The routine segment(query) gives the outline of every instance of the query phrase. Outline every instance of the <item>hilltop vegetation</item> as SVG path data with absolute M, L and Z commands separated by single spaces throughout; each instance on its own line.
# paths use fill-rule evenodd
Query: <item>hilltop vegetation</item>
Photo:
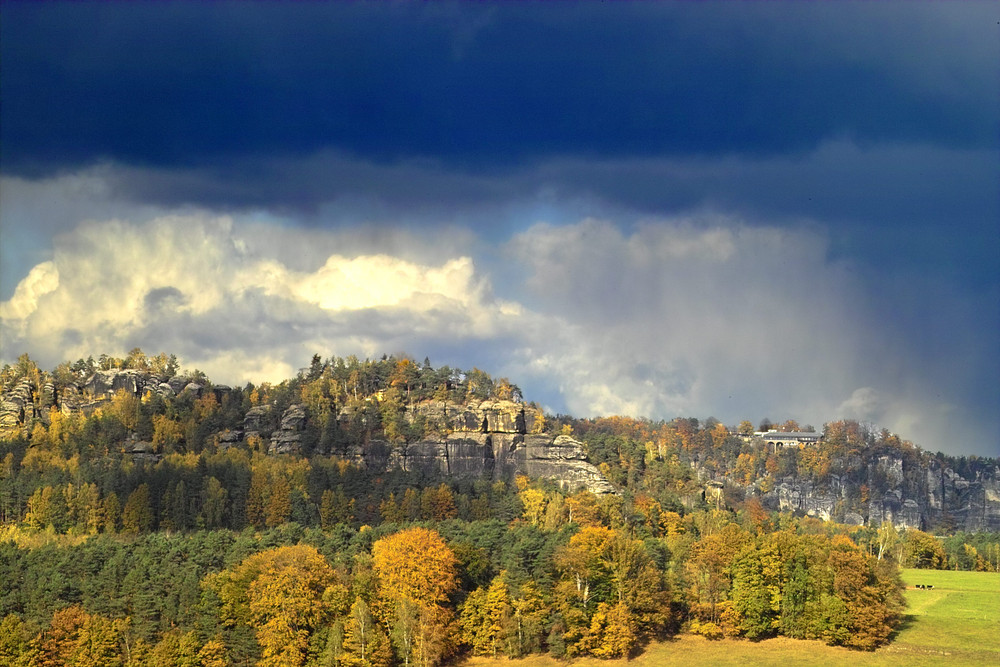
M 8 436 L 0 441 L 0 569 L 0 612 L 4 626 L 0 655 L 29 664 L 272 664 L 276 665 L 435 664 L 461 654 L 618 657 L 636 653 L 646 642 L 685 630 L 709 637 L 797 637 L 868 650 L 887 642 L 903 610 L 898 565 L 1000 568 L 1000 550 L 995 534 L 957 534 L 944 544 L 917 530 L 898 531 L 889 521 L 878 526 L 848 526 L 769 510 L 748 489 L 791 469 L 819 480 L 838 473 L 837 446 L 923 456 L 912 446 L 845 422 L 828 424 L 823 446 L 777 453 L 742 439 L 714 420 L 577 419 L 543 414 L 508 380 L 391 357 L 375 360 L 317 358 L 296 377 L 276 385 L 216 386 L 200 372 L 182 373 L 167 354 L 148 358 L 137 349 L 125 359 L 81 360 L 44 373 L 25 356 L 1 373 Z M 594 494 L 559 477 L 532 479 L 497 465 L 489 478 L 371 463 L 398 460 L 421 442 L 466 442 L 480 426 L 498 430 L 495 442 L 517 448 L 535 435 L 578 445 L 619 492 Z M 706 488 L 705 475 L 721 475 L 727 482 Z

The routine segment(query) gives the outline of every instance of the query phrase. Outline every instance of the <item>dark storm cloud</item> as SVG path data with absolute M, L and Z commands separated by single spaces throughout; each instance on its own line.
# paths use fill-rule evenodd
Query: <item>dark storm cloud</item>
M 849 142 L 831 142 L 806 155 L 601 159 L 561 158 L 499 173 L 471 173 L 424 161 L 378 164 L 324 151 L 300 160 L 256 158 L 243 161 L 240 171 L 207 168 L 173 169 L 107 168 L 93 171 L 103 190 L 123 202 L 166 209 L 195 204 L 219 210 L 272 210 L 310 226 L 365 223 L 371 231 L 379 224 L 423 226 L 454 222 L 480 228 L 482 233 L 500 238 L 555 211 L 572 219 L 596 215 L 627 219 L 677 214 L 706 209 L 737 214 L 746 220 L 764 223 L 814 221 L 828 226 L 832 254 L 854 257 L 881 269 L 934 270 L 981 287 L 1000 276 L 1000 159 L 995 151 L 897 145 L 861 147 Z M 80 217 L 107 217 L 107 204 L 95 211 L 84 197 L 76 194 L 60 211 L 46 210 L 43 225 L 69 227 Z M 22 200 L 38 190 L 23 183 L 7 186 L 9 218 L 14 221 Z
M 411 4 L 83 4 L 5 3 L 2 22 L 3 168 L 7 174 L 41 175 L 103 159 L 145 166 L 227 165 L 237 158 L 266 154 L 303 155 L 328 147 L 378 162 L 429 156 L 474 170 L 558 155 L 595 157 L 790 152 L 810 150 L 829 138 L 927 143 L 953 147 L 993 147 L 997 136 L 994 49 L 978 46 L 995 42 L 995 5 L 866 7 L 694 5 L 509 5 L 424 7 Z
M 559 162 L 546 165 L 535 174 L 535 183 L 550 183 L 565 193 L 586 193 L 592 201 L 616 202 L 648 216 L 705 208 L 737 213 L 749 221 L 783 222 L 816 221 L 827 225 L 834 255 L 860 259 L 864 265 L 876 268 L 926 271 L 930 267 L 951 279 L 966 280 L 979 287 L 995 281 L 1000 272 L 1000 157 L 995 150 L 955 150 L 925 146 L 889 145 L 864 148 L 848 142 L 829 142 L 808 155 L 746 157 Z

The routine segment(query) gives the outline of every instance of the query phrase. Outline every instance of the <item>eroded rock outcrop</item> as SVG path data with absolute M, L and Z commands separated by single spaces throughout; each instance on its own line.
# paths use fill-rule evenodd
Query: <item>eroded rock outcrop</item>
M 26 377 L 19 380 L 7 390 L 0 393 L 0 435 L 7 436 L 23 433 L 32 419 L 37 419 L 48 425 L 51 409 L 55 408 L 65 415 L 81 413 L 89 416 L 94 410 L 112 400 L 117 392 L 123 391 L 138 397 L 143 396 L 150 392 L 165 397 L 171 397 L 184 391 L 191 384 L 187 378 L 175 377 L 164 382 L 150 373 L 132 369 L 99 370 L 85 380 L 58 385 L 50 380 L 37 387 Z
M 438 401 L 429 401 L 411 406 L 407 411 L 407 417 L 411 422 L 419 416 L 437 430 L 445 431 L 518 434 L 525 434 L 530 432 L 538 416 L 536 410 L 514 401 L 488 400 L 460 404 Z
M 134 370 L 110 370 L 106 371 L 98 371 L 84 383 L 82 389 L 84 393 L 95 399 L 110 398 L 118 391 L 123 390 L 135 396 L 141 396 L 147 385 L 151 383 L 152 378 L 147 374 Z
M 615 488 L 596 467 L 587 461 L 582 443 L 568 436 L 560 435 L 552 439 L 548 436 L 526 436 L 523 449 L 515 451 L 516 468 L 521 468 L 530 477 L 549 479 L 556 481 L 564 488 L 569 489 L 583 487 L 596 494 L 614 493 Z
M 16 383 L 12 389 L 4 394 L 0 403 L 0 429 L 11 432 L 17 432 L 25 423 L 27 418 L 31 416 L 34 410 L 34 390 L 29 380 L 25 378 Z
M 556 479 L 558 469 L 567 471 L 565 483 L 591 487 L 599 492 L 608 492 L 612 488 L 594 467 L 587 463 L 580 444 L 576 442 L 576 449 L 561 442 L 559 446 L 552 447 L 553 436 L 528 436 L 527 431 L 537 417 L 535 409 L 510 401 L 479 401 L 461 404 L 438 401 L 430 401 L 407 407 L 404 417 L 410 424 L 422 419 L 425 432 L 440 435 L 428 436 L 415 442 L 390 444 L 382 440 L 369 441 L 363 448 L 356 443 L 348 448 L 348 455 L 358 463 L 376 469 L 396 469 L 469 478 L 512 478 L 517 472 Z M 271 406 L 263 405 L 249 409 L 243 421 L 244 440 L 254 435 L 269 440 L 267 451 L 271 454 L 300 453 L 309 415 L 303 405 L 292 405 L 283 412 L 279 426 L 271 432 Z M 347 424 L 355 415 L 356 409 L 346 408 L 337 416 L 341 424 Z
M 567 491 L 586 489 L 596 494 L 615 493 L 615 488 L 596 467 L 587 461 L 582 443 L 570 437 L 526 433 L 537 416 L 534 409 L 509 401 L 485 401 L 456 406 L 433 401 L 409 408 L 407 418 L 412 421 L 419 416 L 433 426 L 430 430 L 447 433 L 439 438 L 428 438 L 412 443 L 391 445 L 383 441 L 370 442 L 363 450 L 357 446 L 351 449 L 350 456 L 359 464 L 378 470 L 396 469 L 467 479 L 487 479 L 511 481 L 518 474 L 554 481 Z
M 239 445 L 244 439 L 244 431 L 237 429 L 227 429 L 216 433 L 211 437 L 216 446 L 221 452 L 231 447 Z
M 743 487 L 746 494 L 758 496 L 766 507 L 801 513 L 819 518 L 857 524 L 877 525 L 886 520 L 901 528 L 907 527 L 925 530 L 952 528 L 969 531 L 1000 530 L 1000 467 L 996 459 L 982 459 L 968 463 L 964 475 L 942 463 L 943 459 L 921 452 L 916 456 L 904 457 L 881 454 L 852 461 L 853 475 L 830 474 L 820 484 L 806 477 L 788 476 L 777 479 L 770 488 L 764 491 L 760 480 Z
M 272 433 L 267 453 L 278 454 L 296 454 L 301 453 L 303 436 L 306 424 L 306 411 L 303 405 L 290 405 L 283 413 L 279 427 Z
M 265 437 L 270 435 L 270 406 L 266 405 L 259 405 L 251 408 L 245 413 L 243 424 L 243 429 L 246 437 L 253 435 L 261 437 Z

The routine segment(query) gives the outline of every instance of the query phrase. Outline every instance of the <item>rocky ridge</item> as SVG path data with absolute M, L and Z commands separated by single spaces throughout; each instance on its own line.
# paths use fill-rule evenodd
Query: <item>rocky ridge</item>
M 945 526 L 968 531 L 1000 531 L 1000 465 L 996 459 L 983 459 L 969 466 L 964 476 L 949 465 L 947 461 L 923 452 L 919 457 L 906 458 L 890 455 L 872 457 L 862 464 L 868 468 L 861 477 L 870 479 L 876 477 L 885 480 L 885 491 L 866 498 L 860 483 L 851 480 L 860 477 L 831 474 L 825 483 L 818 483 L 808 478 L 793 476 L 781 477 L 769 488 L 759 480 L 745 486 L 725 476 L 713 475 L 703 469 L 699 471 L 703 479 L 739 487 L 747 497 L 757 496 L 766 508 L 801 513 L 818 518 L 857 525 L 878 525 L 887 520 L 897 527 L 930 530 Z
M 22 378 L 9 390 L 0 394 L 0 435 L 14 435 L 21 430 L 30 419 L 39 419 L 47 424 L 51 408 L 55 408 L 67 416 L 76 413 L 90 414 L 97 408 L 111 400 L 116 393 L 123 390 L 132 395 L 140 397 L 151 391 L 164 397 L 173 397 L 185 391 L 191 392 L 197 396 L 201 395 L 203 387 L 182 377 L 175 377 L 163 382 L 149 374 L 134 370 L 108 370 L 96 372 L 84 382 L 62 386 L 57 389 L 52 382 L 45 383 L 41 388 L 34 387 L 28 378 Z M 212 388 L 218 395 L 230 391 L 229 387 L 219 385 Z
M 553 481 L 568 490 L 585 488 L 596 494 L 614 493 L 615 488 L 596 467 L 587 461 L 583 444 L 569 437 L 530 433 L 537 415 L 520 403 L 490 400 L 458 404 L 432 400 L 406 408 L 405 418 L 410 424 L 419 419 L 430 425 L 437 435 L 413 442 L 393 445 L 383 439 L 349 445 L 342 454 L 357 465 L 379 470 L 397 469 L 459 478 L 509 480 L 520 474 Z M 123 390 L 138 397 L 152 392 L 168 398 L 187 392 L 200 397 L 207 387 L 178 376 L 164 381 L 136 370 L 97 371 L 80 385 L 67 385 L 59 394 L 50 386 L 39 395 L 28 379 L 23 379 L 0 397 L 0 435 L 22 433 L 32 418 L 47 422 L 52 407 L 67 415 L 78 412 L 88 415 Z M 245 413 L 242 428 L 222 431 L 212 437 L 220 449 L 258 441 L 270 455 L 297 454 L 302 451 L 309 419 L 305 405 L 294 404 L 284 409 L 274 428 L 271 405 L 254 406 Z M 137 459 L 156 460 L 149 443 L 131 440 L 123 444 L 123 450 Z M 210 387 L 219 400 L 232 389 L 217 385 Z M 347 422 L 353 411 L 344 408 L 338 415 L 338 421 Z
M 344 455 L 356 465 L 381 471 L 393 469 L 459 478 L 474 479 L 512 480 L 518 474 L 554 481 L 566 490 L 586 489 L 596 494 L 614 493 L 616 489 L 595 466 L 588 462 L 582 443 L 566 435 L 529 434 L 527 430 L 537 417 L 521 404 L 508 401 L 483 401 L 453 406 L 442 402 L 427 402 L 407 408 L 405 418 L 411 423 L 418 419 L 428 420 L 441 435 L 396 445 L 379 439 L 349 445 Z M 264 406 L 253 407 L 244 418 L 244 437 L 254 435 L 266 442 L 268 454 L 299 453 L 307 421 L 305 406 L 297 404 L 288 407 L 282 414 L 279 427 L 270 433 L 263 431 L 270 409 Z M 339 417 L 344 420 L 350 415 L 345 411 Z
M 980 459 L 969 462 L 920 452 L 914 457 L 891 453 L 869 453 L 850 464 L 866 469 L 863 475 L 830 475 L 820 483 L 805 476 L 783 476 L 766 485 L 760 479 L 744 485 L 717 473 L 698 468 L 703 481 L 720 489 L 722 484 L 739 487 L 746 496 L 758 496 L 766 507 L 849 523 L 876 525 L 887 519 L 898 526 L 925 529 L 949 525 L 962 530 L 1000 530 L 1000 460 Z M 510 479 L 519 474 L 552 480 L 568 489 L 583 487 L 600 494 L 616 491 L 599 470 L 587 461 L 583 444 L 570 437 L 533 433 L 537 413 L 520 402 L 489 400 L 459 404 L 431 400 L 405 408 L 406 422 L 423 421 L 427 435 L 415 442 L 391 444 L 383 439 L 351 444 L 337 453 L 364 467 L 380 470 L 396 469 L 465 478 Z M 34 418 L 46 422 L 53 407 L 65 414 L 90 414 L 122 389 L 139 397 L 150 391 L 167 398 L 187 392 L 199 397 L 210 388 L 220 401 L 232 389 L 224 386 L 203 385 L 181 376 L 162 380 L 133 369 L 96 372 L 84 382 L 57 387 L 50 382 L 37 387 L 25 377 L 0 392 L 0 436 L 24 433 Z M 258 441 L 266 452 L 276 455 L 302 452 L 310 417 L 304 405 L 287 406 L 276 420 L 271 406 L 255 406 L 245 413 L 241 429 L 220 431 L 212 438 L 219 449 Z M 156 458 L 144 442 L 128 442 L 123 449 L 136 456 Z M 857 479 L 881 479 L 880 492 L 866 497 Z M 348 408 L 336 415 L 344 424 L 353 416 Z

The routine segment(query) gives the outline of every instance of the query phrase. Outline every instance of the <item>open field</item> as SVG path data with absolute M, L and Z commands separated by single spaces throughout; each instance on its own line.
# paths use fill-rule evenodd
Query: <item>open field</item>
M 889 655 L 900 655 L 913 659 L 909 664 L 917 664 L 916 659 L 921 656 L 947 656 L 948 664 L 1000 664 L 1000 574 L 990 573 L 920 570 L 904 570 L 903 577 L 908 586 L 906 594 L 908 606 L 904 623 L 893 644 L 879 652 Z M 920 590 L 909 587 L 917 584 L 934 585 L 933 590 Z
M 872 653 L 858 652 L 817 642 L 778 638 L 757 643 L 735 640 L 708 641 L 700 637 L 683 635 L 672 641 L 652 645 L 640 656 L 630 661 L 605 661 L 584 658 L 573 662 L 574 667 L 658 667 L 662 665 L 697 666 L 708 664 L 720 666 L 793 664 L 798 665 L 844 665 L 877 667 L 935 665 L 961 666 L 1000 665 L 1000 575 L 993 573 L 905 570 L 902 577 L 908 586 L 906 596 L 909 606 L 902 626 L 892 644 Z M 563 663 L 545 656 L 513 661 L 476 658 L 463 663 L 464 667 L 563 667 Z M 913 589 L 915 584 L 934 585 L 932 590 Z

